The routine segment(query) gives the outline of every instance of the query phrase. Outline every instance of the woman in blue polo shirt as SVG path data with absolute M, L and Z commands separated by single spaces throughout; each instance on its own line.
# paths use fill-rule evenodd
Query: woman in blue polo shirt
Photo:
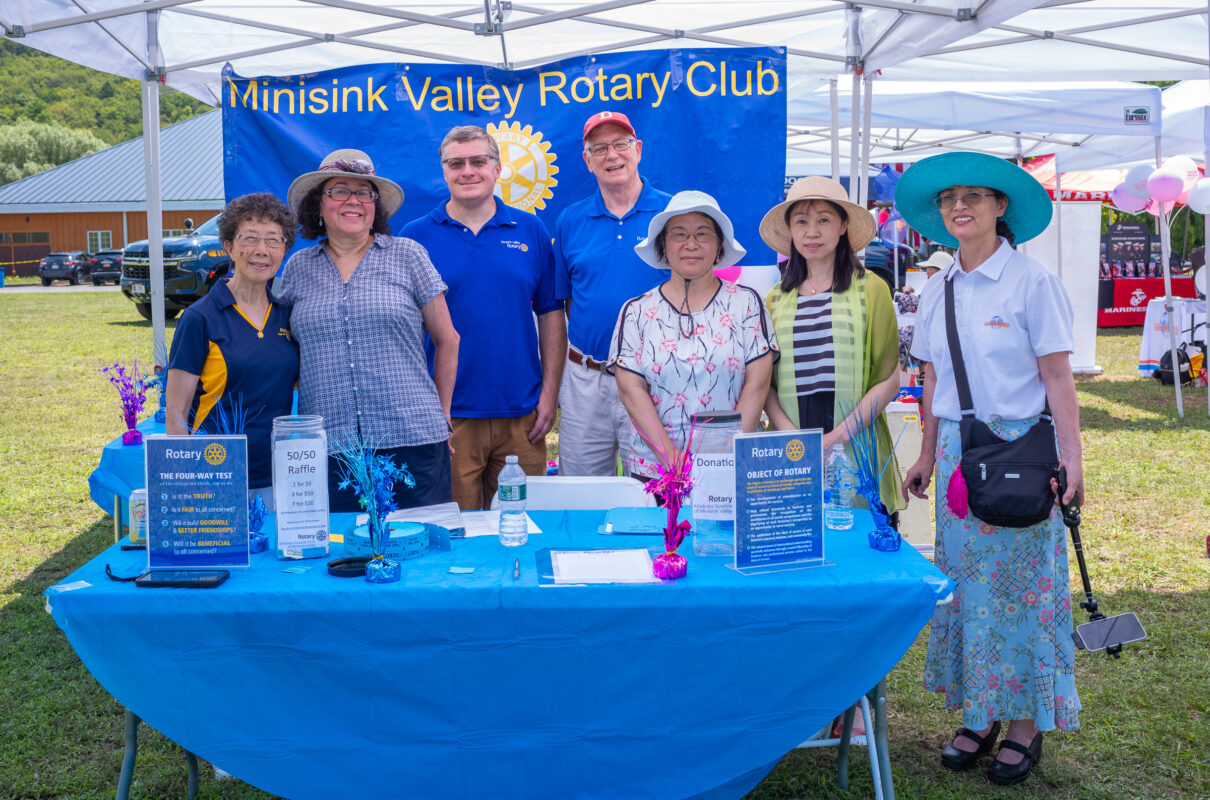
M 235 199 L 225 209 L 219 221 L 220 237 L 232 260 L 232 276 L 215 284 L 205 297 L 187 309 L 177 324 L 168 365 L 166 412 L 166 429 L 169 434 L 211 433 L 241 429 L 248 439 L 248 477 L 250 490 L 256 490 L 272 509 L 271 432 L 273 418 L 290 414 L 299 370 L 298 348 L 289 330 L 289 311 L 268 292 L 268 282 L 273 279 L 295 237 L 296 221 L 288 207 L 270 193 L 254 193 Z

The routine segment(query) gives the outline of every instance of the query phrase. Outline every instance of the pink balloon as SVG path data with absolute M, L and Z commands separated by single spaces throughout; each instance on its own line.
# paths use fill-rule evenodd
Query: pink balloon
M 742 267 L 738 265 L 734 265 L 729 267 L 714 270 L 715 275 L 722 280 L 732 282 L 736 282 L 739 278 L 742 272 Z
M 1176 199 L 1174 204 L 1181 205 L 1186 205 L 1189 191 L 1189 189 L 1185 189 Z
M 1131 193 L 1125 184 L 1120 184 L 1112 190 L 1111 197 L 1114 206 L 1120 210 L 1127 213 L 1137 213 L 1143 211 L 1149 201 L 1144 198 L 1140 198 Z
M 1148 180 L 1148 189 L 1151 198 L 1157 201 L 1167 203 L 1175 200 L 1184 190 L 1184 174 L 1175 170 L 1167 168 L 1162 168 L 1155 171 Z
M 1160 207 L 1161 203 L 1154 198 L 1147 201 L 1146 211 L 1153 216 L 1159 216 L 1161 213 Z M 1162 205 L 1162 213 L 1170 213 L 1174 207 L 1175 202 L 1164 202 Z

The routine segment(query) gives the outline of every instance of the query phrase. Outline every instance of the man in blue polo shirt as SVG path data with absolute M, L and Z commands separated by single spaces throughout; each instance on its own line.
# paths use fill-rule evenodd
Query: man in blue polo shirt
M 507 455 L 516 455 L 527 475 L 545 475 L 546 455 L 545 436 L 553 426 L 567 344 L 562 304 L 555 297 L 554 257 L 549 232 L 536 216 L 510 208 L 492 194 L 501 171 L 498 144 L 482 127 L 460 125 L 449 132 L 440 146 L 441 164 L 451 198 L 404 228 L 401 235 L 422 243 L 448 288 L 446 299 L 454 326 L 462 338 L 452 405 L 453 498 L 464 511 L 488 508 Z
M 610 352 L 610 340 L 623 304 L 669 278 L 669 270 L 654 270 L 635 255 L 634 245 L 646 237 L 651 219 L 665 208 L 671 196 L 647 184 L 637 172 L 643 145 L 626 115 L 605 110 L 587 119 L 583 132 L 585 163 L 598 182 L 598 192 L 567 207 L 558 217 L 555 228 L 557 297 L 567 303 L 569 351 L 559 397 L 561 413 L 559 437 L 560 475 L 616 475 L 618 453 L 631 442 L 631 422 L 619 398 L 614 377 L 603 369 Z

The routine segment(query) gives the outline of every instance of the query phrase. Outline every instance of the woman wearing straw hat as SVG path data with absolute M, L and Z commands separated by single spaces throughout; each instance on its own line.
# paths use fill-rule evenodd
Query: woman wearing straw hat
M 1032 176 L 1009 162 L 981 154 L 950 153 L 920 161 L 907 170 L 896 187 L 896 205 L 912 228 L 943 245 L 958 248 L 956 260 L 923 288 L 911 353 L 926 363 L 923 406 L 924 438 L 920 459 L 907 470 L 903 491 L 922 498 L 936 468 L 936 563 L 956 584 L 953 604 L 937 609 L 932 620 L 924 682 L 927 689 L 945 693 L 947 708 L 963 710 L 963 724 L 942 754 L 942 764 L 955 771 L 969 769 L 994 745 L 1006 720 L 1008 732 L 986 774 L 994 782 L 1010 786 L 1026 779 L 1041 756 L 1043 730 L 1078 730 L 1080 704 L 1074 681 L 1074 651 L 1064 525 L 1057 510 L 1041 522 L 1024 528 L 986 525 L 966 508 L 967 488 L 957 469 L 962 452 L 959 424 L 962 413 L 946 323 L 947 285 L 952 286 L 956 335 L 976 417 L 1002 439 L 1015 440 L 1036 424 L 1048 401 L 1058 440 L 1060 465 L 1065 467 L 1070 485 L 1062 501 L 1080 500 L 1083 490 L 1078 404 L 1069 358 L 1073 345 L 1071 304 L 1061 283 L 1044 265 L 1015 251 L 1013 243 L 1028 241 L 1046 229 L 1053 210 L 1048 195 Z
M 789 357 L 781 359 L 765 408 L 775 429 L 819 428 L 824 431 L 823 444 L 825 452 L 835 444 L 845 444 L 861 425 L 873 424 L 879 464 L 893 460 L 880 479 L 880 498 L 892 515 L 906 505 L 899 495 L 899 478 L 884 410 L 898 392 L 899 338 L 896 316 L 888 284 L 861 266 L 855 255 L 876 236 L 876 222 L 867 210 L 849 201 L 843 187 L 831 178 L 807 177 L 794 182 L 785 201 L 767 211 L 760 225 L 761 236 L 772 249 L 787 256 L 780 283 L 765 298 L 778 340 Z
M 685 446 L 695 413 L 716 410 L 739 410 L 743 431 L 756 431 L 778 349 L 759 297 L 752 289 L 718 279 L 712 271 L 735 265 L 747 251 L 734 239 L 732 223 L 709 194 L 687 190 L 673 196 L 665 209 L 650 221 L 647 237 L 634 248 L 641 259 L 655 269 L 671 269 L 671 278 L 652 290 L 624 304 L 612 338 L 609 371 L 616 376 L 620 396 L 635 429 L 630 461 L 632 474 L 642 479 L 658 477 L 657 463 L 666 465 Z
M 397 184 L 376 174 L 369 156 L 359 150 L 338 150 L 325 157 L 317 170 L 298 176 L 289 187 L 288 201 L 298 218 L 303 238 L 320 240 L 315 246 L 297 252 L 289 259 L 280 282 L 281 298 L 293 306 L 292 329 L 300 345 L 299 413 L 322 415 L 331 451 L 368 447 L 394 458 L 397 465 L 406 464 L 416 481 L 412 489 L 396 481 L 396 503 L 401 508 L 451 501 L 449 414 L 457 363 L 458 340 L 444 298 L 445 287 L 424 248 L 412 240 L 390 236 L 389 220 L 402 204 L 403 192 Z M 352 489 L 340 487 L 338 464 L 329 456 L 329 504 L 332 512 L 360 510 Z M 433 377 L 429 375 L 425 351 L 426 332 L 436 348 Z

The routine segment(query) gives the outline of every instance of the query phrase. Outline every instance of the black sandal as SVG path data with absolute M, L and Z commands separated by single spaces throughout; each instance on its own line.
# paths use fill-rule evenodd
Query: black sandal
M 1023 746 L 1013 741 L 1007 739 L 1000 744 L 1000 749 L 1010 749 L 1021 753 L 1023 757 L 1019 763 L 1010 765 L 998 760 L 994 760 L 987 770 L 987 778 L 994 783 L 1005 786 L 1010 786 L 1018 784 L 1026 780 L 1032 772 L 1033 767 L 1041 760 L 1043 735 L 1040 730 L 1035 736 L 1028 747 Z
M 942 765 L 951 770 L 958 772 L 965 771 L 973 767 L 980 757 L 991 750 L 1000 733 L 1001 725 L 999 721 L 995 721 L 986 735 L 981 735 L 965 727 L 961 727 L 955 730 L 954 740 L 960 737 L 966 737 L 977 744 L 977 749 L 973 751 L 964 751 L 954 746 L 953 741 L 944 748 L 941 758 Z

